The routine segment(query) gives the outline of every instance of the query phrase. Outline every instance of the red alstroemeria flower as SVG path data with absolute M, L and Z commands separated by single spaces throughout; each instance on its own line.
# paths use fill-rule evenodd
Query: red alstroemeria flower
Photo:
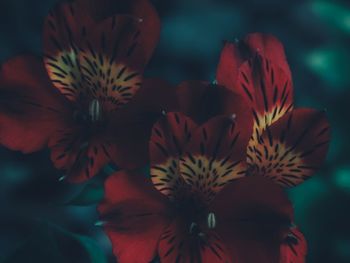
M 250 34 L 242 41 L 235 43 L 227 43 L 222 52 L 217 72 L 217 82 L 221 85 L 245 98 L 247 111 L 251 112 L 254 118 L 254 125 L 253 134 L 248 144 L 247 153 L 248 174 L 267 177 L 283 187 L 291 187 L 299 184 L 310 177 L 325 159 L 329 143 L 329 126 L 324 112 L 311 109 L 293 109 L 293 91 L 291 73 L 284 52 L 282 44 L 273 36 L 260 34 Z M 281 247 L 284 262 L 304 262 L 304 257 L 306 253 L 306 242 L 303 236 L 298 230 L 294 229 L 290 234 L 294 238 L 286 238 L 287 245 Z
M 170 94 L 172 89 L 163 81 L 152 79 L 143 80 L 143 71 L 152 53 L 159 36 L 159 19 L 150 3 L 145 0 L 138 1 L 113 1 L 123 6 L 122 10 L 110 9 L 105 13 L 106 9 L 99 7 L 93 15 L 88 7 L 98 1 L 92 1 L 60 4 L 50 12 L 46 20 L 44 30 L 44 64 L 40 59 L 33 56 L 23 56 L 12 59 L 3 65 L 0 78 L 0 143 L 14 150 L 19 150 L 26 153 L 39 150 L 48 145 L 51 149 L 53 162 L 57 168 L 66 170 L 70 181 L 80 182 L 91 177 L 112 159 L 118 166 L 125 168 L 134 168 L 144 164 L 148 157 L 148 140 L 153 123 L 163 111 L 171 107 L 174 96 Z M 112 15 L 118 12 L 124 15 Z
M 144 263 L 149 262 L 158 255 L 161 263 L 176 262 L 245 262 L 280 263 L 280 247 L 284 248 L 284 244 L 289 233 L 289 226 L 293 219 L 293 213 L 291 205 L 282 189 L 269 179 L 259 176 L 246 177 L 246 149 L 251 133 L 252 122 L 239 122 L 231 116 L 223 115 L 213 118 L 199 126 L 191 119 L 179 113 L 169 113 L 154 125 L 150 143 L 151 169 L 151 181 L 141 173 L 120 171 L 108 178 L 105 184 L 105 198 L 99 206 L 99 210 L 104 227 L 112 242 L 114 253 L 120 263 Z
M 248 61 L 255 57 L 258 53 L 274 60 L 285 73 L 290 77 L 290 70 L 285 58 L 283 47 L 278 40 L 270 36 L 266 36 L 259 34 L 251 34 L 243 41 L 235 43 L 226 43 L 222 52 L 217 71 L 217 81 L 210 83 L 202 81 L 187 81 L 179 85 L 176 90 L 178 102 L 179 110 L 192 118 L 198 123 L 202 123 L 211 117 L 222 114 L 235 114 L 242 119 L 249 118 L 252 113 L 247 104 L 247 94 L 236 88 L 238 80 L 238 73 L 241 66 L 248 63 Z M 287 107 L 283 107 L 283 112 L 278 114 L 282 115 L 291 104 L 285 103 Z M 285 97 L 291 96 L 289 93 Z
M 291 74 L 284 53 L 283 47 L 277 39 L 269 35 L 251 34 L 243 41 L 234 44 L 230 43 L 226 44 L 222 52 L 217 74 L 218 83 L 246 98 L 247 108 L 254 116 L 254 131 L 248 147 L 248 163 L 252 174 L 258 174 L 269 177 L 284 187 L 295 186 L 311 176 L 314 171 L 321 165 L 325 158 L 329 142 L 329 125 L 323 111 L 318 111 L 311 109 L 293 109 L 293 92 Z

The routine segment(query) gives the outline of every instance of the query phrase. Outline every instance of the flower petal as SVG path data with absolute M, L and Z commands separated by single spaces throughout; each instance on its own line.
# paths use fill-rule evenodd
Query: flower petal
M 283 46 L 278 39 L 271 35 L 258 33 L 254 33 L 246 36 L 243 40 L 237 41 L 235 43 L 227 42 L 222 50 L 219 63 L 217 70 L 217 79 L 218 83 L 233 91 L 237 89 L 238 85 L 237 85 L 239 69 L 242 64 L 247 60 L 251 59 L 258 54 L 267 59 L 283 70 L 286 75 L 291 79 L 291 74 L 285 55 Z
M 218 84 L 223 86 L 228 89 L 233 90 L 237 89 L 237 83 L 239 68 L 243 63 L 251 57 L 251 53 L 244 43 L 245 42 L 240 42 L 236 43 L 226 42 L 221 52 L 219 63 L 217 69 L 216 77 Z
M 46 21 L 44 36 L 45 64 L 50 77 L 55 86 L 70 100 L 76 101 L 85 96 L 100 99 L 106 111 L 118 109 L 132 98 L 141 85 L 143 68 L 147 61 L 143 44 L 140 38 L 141 32 L 141 22 L 136 18 L 129 16 L 114 16 L 97 24 L 90 21 L 86 15 L 76 10 L 80 8 L 75 4 L 61 4 L 51 12 Z
M 262 262 L 266 263 L 279 262 L 279 255 L 280 245 L 293 219 L 293 210 L 287 196 L 280 187 L 269 179 L 259 176 L 241 178 L 227 185 L 215 198 L 211 204 L 209 209 L 216 215 L 216 222 L 217 232 L 225 243 L 232 255 L 232 261 L 239 262 Z
M 143 44 L 140 40 L 140 26 L 141 22 L 134 18 L 129 16 L 113 16 L 100 23 L 93 28 L 86 31 L 86 35 L 82 41 L 82 49 L 79 53 L 79 60 L 83 76 L 86 81 L 85 85 L 93 97 L 100 100 L 108 111 L 118 109 L 125 104 L 129 102 L 141 87 L 143 69 L 146 63 Z
M 199 234 L 190 234 L 188 225 L 180 219 L 177 218 L 166 228 L 161 237 L 159 244 L 159 252 L 160 261 L 165 263 L 176 262 L 186 262 L 219 263 L 230 262 L 227 256 L 228 254 L 224 244 L 218 235 L 213 231 Z
M 187 81 L 180 84 L 176 89 L 179 107 L 180 111 L 184 113 L 198 123 L 201 124 L 218 115 L 227 114 L 235 114 L 238 122 L 245 122 L 251 119 L 250 112 L 246 110 L 246 103 L 241 96 L 221 86 L 199 81 Z
M 272 124 L 293 108 L 293 92 L 291 79 L 285 74 L 283 70 L 269 60 L 257 55 L 253 60 L 245 63 L 241 66 L 238 78 L 239 84 L 239 92 L 247 101 L 251 108 L 255 120 L 254 129 L 254 134 L 253 138 L 256 139 L 257 133 L 260 134 L 267 126 Z
M 80 127 L 73 128 L 71 127 L 65 129 L 63 128 L 56 132 L 49 142 L 49 146 L 51 150 L 51 158 L 54 163 L 56 168 L 64 170 L 67 173 L 66 176 L 69 182 L 79 183 L 85 181 L 96 175 L 111 159 L 111 155 L 113 152 L 114 145 L 111 144 L 105 136 L 101 134 L 92 138 L 83 138 L 84 130 Z
M 25 153 L 33 152 L 41 149 L 45 147 L 51 134 L 65 122 L 65 117 L 70 115 L 70 108 L 64 98 L 52 87 L 43 64 L 41 60 L 37 57 L 28 55 L 14 58 L 8 61 L 1 68 L 0 91 L 0 143 L 13 150 L 19 150 Z
M 291 79 L 291 74 L 289 66 L 286 57 L 283 45 L 277 38 L 269 34 L 254 33 L 246 36 L 244 41 L 250 48 L 252 50 L 271 61 L 271 62 L 281 68 L 287 76 Z
M 187 145 L 181 158 L 180 167 L 180 172 L 186 183 L 191 187 L 193 192 L 197 192 L 201 193 L 203 198 L 207 201 L 211 200 L 227 183 L 232 181 L 245 175 L 246 169 L 246 151 L 245 151 L 251 132 L 251 124 L 246 127 L 242 126 L 238 126 L 232 116 L 220 116 L 211 119 L 206 123 L 198 128 Z
M 266 128 L 274 123 L 293 109 L 293 97 L 291 81 L 282 69 L 273 64 L 268 60 L 262 57 L 258 56 L 251 60 L 243 64 L 240 69 L 239 77 L 238 78 L 241 91 L 241 95 L 245 97 L 254 118 L 254 122 L 253 133 L 247 149 L 248 163 L 256 162 L 258 160 L 252 160 L 256 154 L 254 147 L 259 143 L 259 139 Z
M 297 227 L 292 227 L 281 245 L 281 250 L 280 252 L 281 256 L 280 263 L 305 263 L 305 261 L 307 253 L 307 243 L 304 236 L 301 232 Z
M 246 176 L 230 183 L 214 198 L 210 205 L 210 209 L 215 213 L 218 222 L 217 226 L 227 227 L 232 223 L 243 224 L 246 222 L 256 223 L 263 222 L 268 223 L 268 219 L 278 222 L 284 227 L 285 225 L 289 226 L 293 219 L 293 209 L 287 195 L 283 189 L 267 178 L 260 176 Z
M 177 103 L 175 88 L 167 82 L 161 79 L 157 78 L 144 79 L 144 80 L 140 89 L 132 100 L 127 106 L 129 109 L 129 111 L 136 112 L 145 112 L 157 114 L 157 118 L 161 116 L 162 112 L 168 112 L 173 111 L 178 108 Z
M 179 113 L 168 113 L 165 117 L 160 119 L 153 127 L 150 142 L 151 175 L 154 186 L 162 193 L 174 199 L 179 192 L 179 188 L 184 184 L 179 174 L 179 159 L 183 152 L 184 145 L 186 145 L 189 140 L 193 135 L 196 125 L 191 119 Z
M 268 128 L 256 142 L 250 146 L 248 162 L 251 166 L 251 173 L 263 175 L 270 178 L 279 184 L 285 187 L 291 187 L 299 184 L 310 177 L 314 172 L 322 164 L 325 159 L 330 139 L 330 132 L 329 125 L 324 112 L 310 109 L 296 109 L 281 118 L 281 119 Z
M 153 124 L 162 116 L 162 111 L 167 111 L 175 108 L 176 101 L 173 88 L 167 82 L 157 79 L 146 79 L 143 83 L 140 91 L 136 94 L 134 99 L 124 107 L 119 110 L 111 117 L 112 121 L 107 129 L 108 135 L 111 139 L 111 143 L 115 145 L 113 154 L 111 153 L 112 160 L 120 167 L 127 169 L 133 169 L 147 164 L 149 160 L 149 141 Z
M 152 185 L 149 179 L 144 175 L 133 172 L 120 171 L 110 176 L 105 183 L 105 198 L 98 207 L 102 222 L 104 222 L 104 228 L 108 235 L 113 245 L 113 252 L 119 262 L 123 263 L 136 262 L 151 262 L 156 255 L 158 241 L 164 229 L 169 223 L 167 215 L 167 199 L 158 192 Z
M 81 49 L 81 43 L 82 39 L 86 33 L 86 30 L 92 26 L 92 22 L 85 16 L 80 11 L 74 3 L 63 3 L 58 5 L 50 12 L 45 21 L 44 30 L 44 41 L 43 45 L 45 57 L 44 59 L 46 68 L 52 82 L 57 89 L 71 101 L 76 101 L 81 96 L 89 92 L 85 89 L 84 79 L 81 73 L 80 64 L 78 59 L 78 55 Z
M 137 19 L 142 19 L 142 24 L 140 24 L 140 35 L 139 37 L 143 47 L 145 54 L 145 60 L 148 61 L 151 56 L 156 45 L 158 41 L 160 32 L 160 23 L 158 15 L 155 9 L 152 5 L 148 0 L 77 0 L 78 5 L 82 8 L 87 11 L 94 20 L 98 22 L 102 21 L 107 18 L 117 14 L 121 15 L 129 15 L 134 17 Z

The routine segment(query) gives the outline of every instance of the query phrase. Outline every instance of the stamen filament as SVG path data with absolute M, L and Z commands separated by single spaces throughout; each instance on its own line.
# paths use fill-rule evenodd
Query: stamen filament
M 216 219 L 215 214 L 211 212 L 211 213 L 208 214 L 207 222 L 209 230 L 210 229 L 214 229 L 216 226 Z
M 99 101 L 100 100 L 95 99 L 91 101 L 89 107 L 89 115 L 92 122 L 95 122 L 100 120 L 101 118 L 101 105 Z

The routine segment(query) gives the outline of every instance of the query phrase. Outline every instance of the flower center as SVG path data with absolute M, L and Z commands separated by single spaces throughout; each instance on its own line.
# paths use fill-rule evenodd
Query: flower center
M 195 235 L 202 236 L 204 235 L 202 231 L 201 232 L 201 228 L 196 222 L 192 222 L 189 227 L 189 232 L 191 235 Z M 216 227 L 216 217 L 214 213 L 210 212 L 207 217 L 207 225 L 208 229 L 215 229 Z
M 207 225 L 209 229 L 214 229 L 216 226 L 216 218 L 215 214 L 211 212 L 211 213 L 208 214 L 207 221 Z
M 94 99 L 90 102 L 89 107 L 89 117 L 92 122 L 96 122 L 101 120 L 102 114 L 102 109 L 101 104 L 98 99 Z

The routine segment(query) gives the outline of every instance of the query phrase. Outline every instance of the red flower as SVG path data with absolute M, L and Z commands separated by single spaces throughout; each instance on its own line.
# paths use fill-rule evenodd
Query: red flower
M 166 117 L 159 120 L 154 126 L 150 142 L 151 170 L 151 181 L 140 173 L 117 172 L 105 182 L 105 198 L 99 207 L 104 227 L 112 242 L 114 253 L 119 262 L 137 263 L 150 262 L 157 254 L 162 262 L 260 262 L 265 263 L 279 262 L 281 244 L 290 244 L 286 238 L 288 234 L 293 212 L 290 204 L 282 189 L 272 181 L 261 176 L 245 177 L 246 167 L 245 152 L 252 128 L 251 122 L 241 122 L 225 115 L 218 116 L 199 126 L 189 118 L 179 113 L 168 113 Z
M 222 52 L 217 73 L 217 83 L 245 98 L 246 110 L 252 113 L 254 120 L 253 134 L 247 148 L 247 155 L 248 175 L 257 175 L 269 178 L 283 187 L 291 187 L 301 183 L 312 175 L 325 159 L 329 143 L 329 125 L 324 112 L 311 109 L 293 109 L 293 90 L 290 70 L 284 52 L 282 44 L 272 36 L 260 34 L 247 35 L 245 40 L 234 43 L 227 43 Z M 297 229 L 292 229 L 289 236 L 285 237 L 286 243 L 281 248 L 282 262 L 303 262 L 306 254 L 306 242 L 302 234 Z
M 40 150 L 48 144 L 51 149 L 53 161 L 57 168 L 66 170 L 71 181 L 83 181 L 93 176 L 106 164 L 112 160 L 119 166 L 126 168 L 134 168 L 146 163 L 148 152 L 148 140 L 153 123 L 165 108 L 171 107 L 174 96 L 166 83 L 153 79 L 143 80 L 143 70 L 151 55 L 159 36 L 159 19 L 149 1 L 112 1 L 120 4 L 123 9 L 109 9 L 101 8 L 91 9 L 87 3 L 94 6 L 98 2 L 94 1 L 59 4 L 47 17 L 44 29 L 44 64 L 40 59 L 33 56 L 23 56 L 12 59 L 3 65 L 1 75 L 0 142 L 11 149 L 29 152 Z M 136 4 L 144 8 L 135 8 Z
M 248 163 L 251 174 L 267 176 L 281 185 L 285 187 L 295 186 L 311 176 L 314 172 L 324 161 L 329 143 L 329 125 L 323 111 L 318 111 L 311 109 L 293 109 L 293 92 L 291 75 L 282 46 L 278 40 L 272 36 L 259 34 L 251 34 L 243 41 L 234 44 L 230 43 L 226 44 L 222 52 L 217 74 L 217 81 L 221 85 L 244 97 L 247 104 L 246 110 L 251 112 L 254 117 L 254 132 L 248 146 Z

